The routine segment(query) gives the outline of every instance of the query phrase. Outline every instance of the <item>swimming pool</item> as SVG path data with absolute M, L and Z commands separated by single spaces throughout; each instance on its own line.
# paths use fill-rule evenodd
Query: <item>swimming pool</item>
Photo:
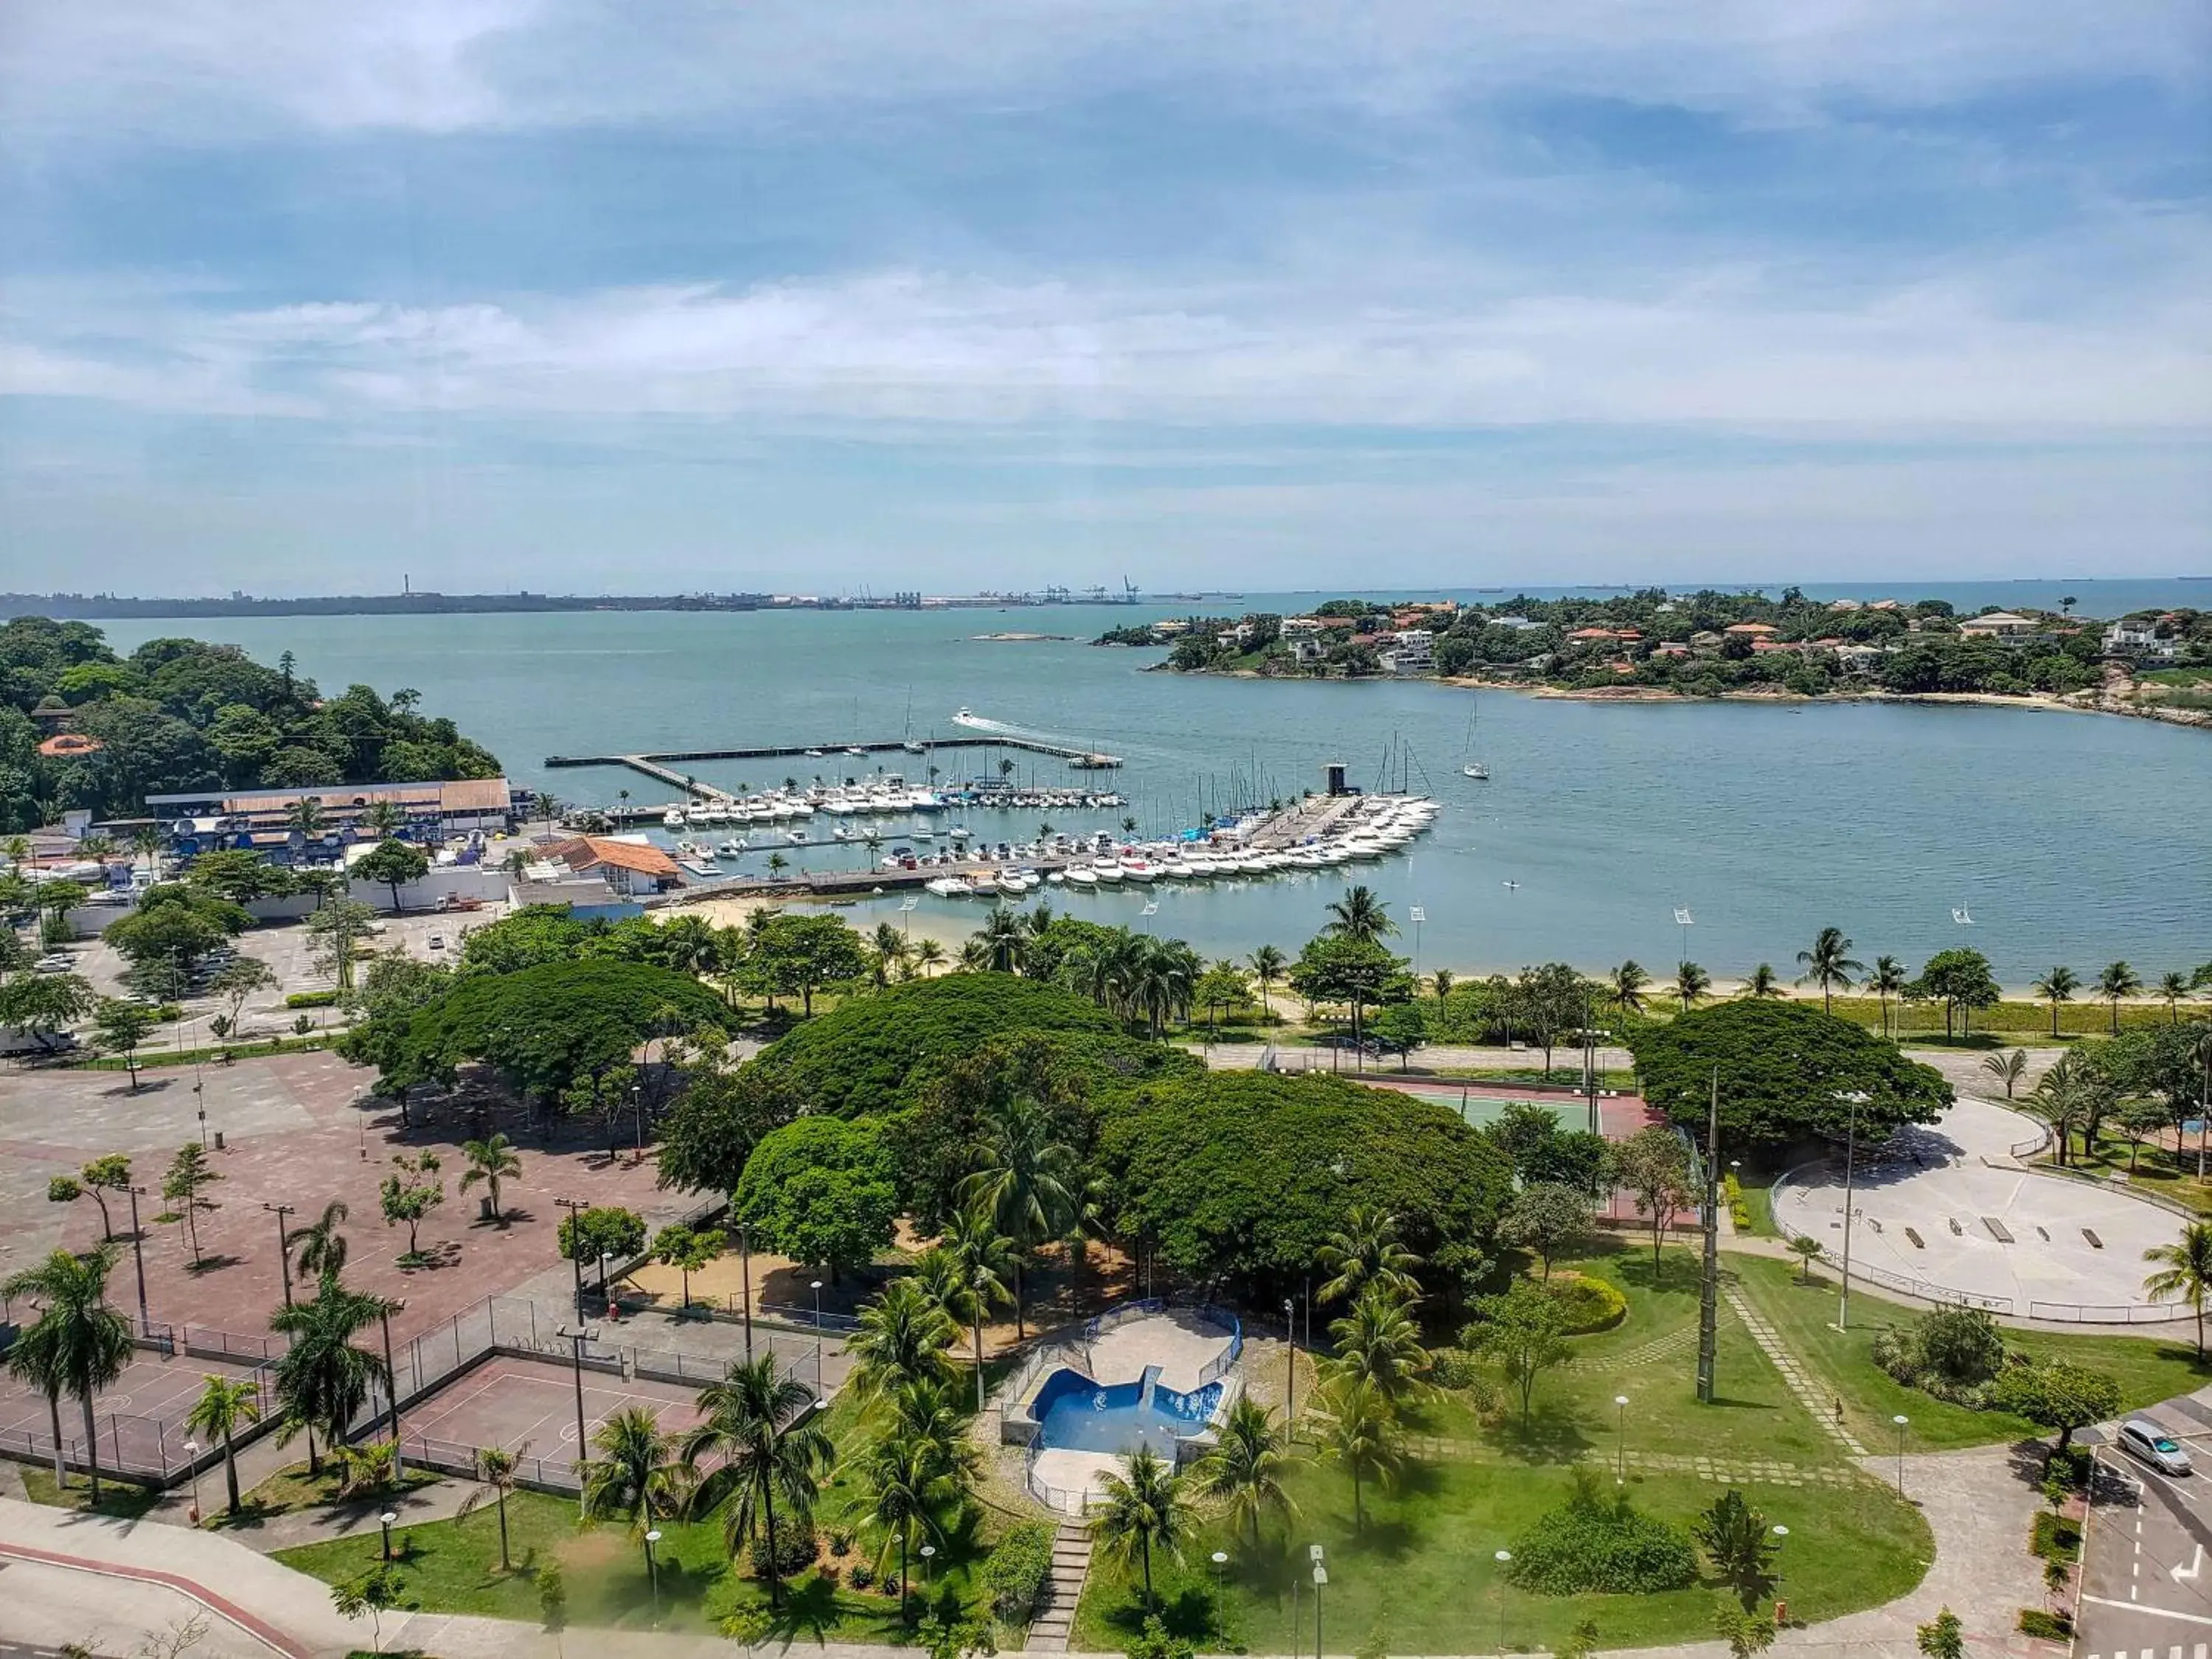
M 1186 1395 L 1150 1380 L 1105 1385 L 1064 1367 L 1044 1380 L 1030 1408 L 1038 1424 L 1037 1443 L 1047 1448 L 1121 1454 L 1146 1447 L 1172 1459 L 1176 1442 L 1201 1431 L 1220 1401 L 1223 1384 L 1217 1380 Z

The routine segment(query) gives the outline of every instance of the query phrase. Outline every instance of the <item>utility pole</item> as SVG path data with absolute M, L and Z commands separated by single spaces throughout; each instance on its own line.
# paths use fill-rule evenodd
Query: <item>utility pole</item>
M 1713 1404 L 1716 1397 L 1718 1210 L 1719 1190 L 1717 1066 L 1712 1073 L 1705 1156 L 1703 1271 L 1700 1291 L 1697 1397 L 1700 1404 Z
M 137 1198 L 149 1189 L 130 1184 L 125 1189 L 130 1196 L 131 1216 L 132 1243 L 136 1273 L 141 1334 L 150 1338 L 151 1334 L 147 1291 L 143 1254 L 143 1234 L 138 1218 Z
M 584 1289 L 581 1275 L 581 1258 L 576 1248 L 580 1242 L 580 1229 L 576 1224 L 579 1212 L 590 1206 L 583 1201 L 556 1197 L 553 1202 L 569 1212 L 572 1235 L 568 1254 L 571 1259 L 574 1281 L 574 1298 L 577 1318 L 580 1326 L 585 1318 Z
M 284 1302 L 288 1309 L 294 1304 L 289 1263 L 289 1240 L 286 1220 L 295 1211 L 294 1206 L 264 1201 L 262 1208 L 276 1216 L 280 1249 L 280 1267 L 282 1271 Z

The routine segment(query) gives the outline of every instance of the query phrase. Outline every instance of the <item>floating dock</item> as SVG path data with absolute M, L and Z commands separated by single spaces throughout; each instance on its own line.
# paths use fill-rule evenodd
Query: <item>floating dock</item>
M 949 737 L 914 746 L 908 738 L 857 743 L 740 747 L 575 757 L 548 756 L 543 763 L 549 769 L 617 767 L 629 769 L 690 797 L 704 800 L 734 799 L 732 791 L 697 781 L 677 769 L 684 764 L 713 761 L 858 758 L 896 753 L 924 759 L 937 750 L 1015 749 L 1060 759 L 1075 770 L 1109 770 L 1122 766 L 1121 757 L 1021 736 Z

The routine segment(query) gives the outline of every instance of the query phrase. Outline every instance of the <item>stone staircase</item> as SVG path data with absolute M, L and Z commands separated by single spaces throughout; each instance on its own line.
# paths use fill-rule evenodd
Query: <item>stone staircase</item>
M 1088 1528 L 1077 1522 L 1062 1521 L 1054 1540 L 1050 1583 L 1044 1607 L 1030 1627 L 1026 1648 L 1029 1652 L 1067 1652 L 1074 1613 L 1087 1576 L 1091 1555 L 1091 1540 Z

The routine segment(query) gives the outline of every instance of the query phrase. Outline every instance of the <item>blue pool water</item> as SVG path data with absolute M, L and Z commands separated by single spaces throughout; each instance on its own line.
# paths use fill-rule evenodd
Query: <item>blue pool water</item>
M 1175 1440 L 1195 1432 L 1206 1422 L 1221 1397 L 1222 1385 L 1218 1380 L 1188 1395 L 1155 1384 L 1146 1404 L 1142 1382 L 1103 1385 L 1065 1367 L 1047 1378 L 1035 1399 L 1034 1412 L 1040 1425 L 1038 1441 L 1046 1447 L 1121 1454 L 1146 1446 L 1164 1455 L 1171 1455 Z

